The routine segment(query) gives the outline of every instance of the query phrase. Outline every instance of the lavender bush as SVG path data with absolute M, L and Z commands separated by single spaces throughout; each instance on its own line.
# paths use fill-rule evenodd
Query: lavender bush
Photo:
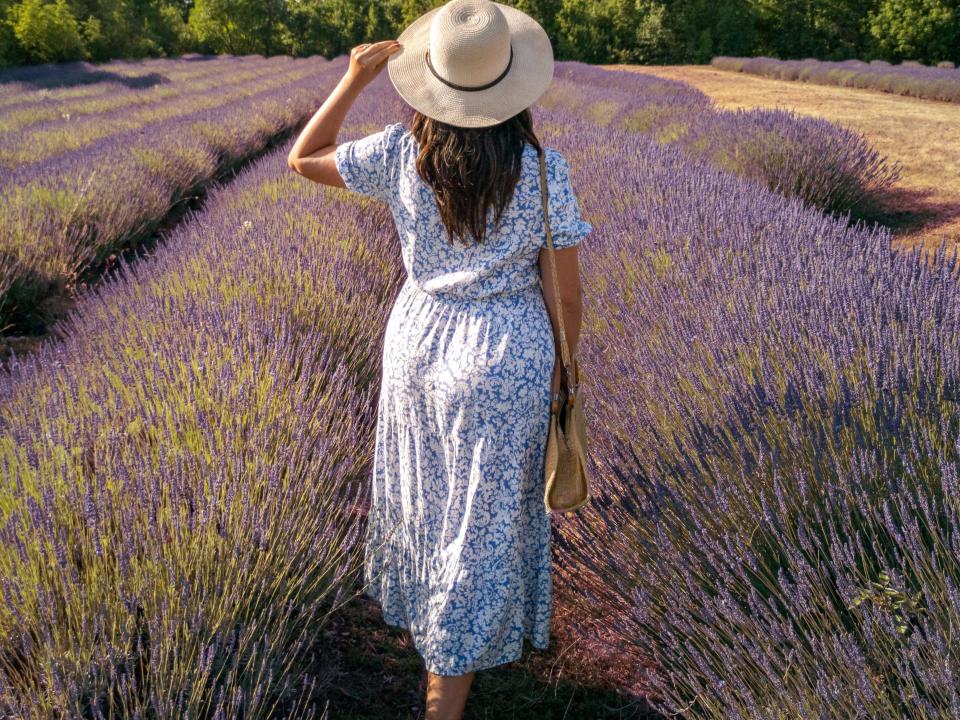
M 942 63 L 935 68 L 906 62 L 896 66 L 882 61 L 873 61 L 869 64 L 854 60 L 832 62 L 812 59 L 800 60 L 781 60 L 766 57 L 744 58 L 718 56 L 711 59 L 711 65 L 720 69 L 759 75 L 785 80 L 796 80 L 818 84 L 870 89 L 885 92 L 950 102 L 960 102 L 960 71 L 948 65 Z
M 0 377 L 0 663 L 0 713 L 22 718 L 189 717 L 232 718 L 311 717 L 310 698 L 322 692 L 329 666 L 318 653 L 323 624 L 358 571 L 377 388 L 375 380 L 387 310 L 402 278 L 395 232 L 386 209 L 341 191 L 314 185 L 288 171 L 285 147 L 257 161 L 237 182 L 214 191 L 206 209 L 171 236 L 153 259 L 125 269 L 120 279 L 88 293 L 62 329 L 66 341 L 48 343 Z M 398 105 L 377 99 L 345 133 L 357 136 L 395 117 Z
M 86 93 L 99 93 L 104 85 L 113 82 L 124 85 L 144 87 L 168 80 L 184 80 L 193 77 L 202 77 L 225 67 L 239 63 L 258 63 L 264 59 L 261 55 L 236 56 L 189 53 L 175 59 L 163 58 L 140 58 L 128 60 L 118 59 L 103 63 L 93 63 L 81 61 L 14 66 L 0 68 L 0 104 L 14 101 L 24 93 L 33 90 L 43 90 L 53 93 L 67 92 L 69 96 Z M 162 73 L 162 78 L 155 73 Z
M 585 205 L 602 213 L 582 253 L 587 304 L 581 353 L 590 388 L 588 396 L 596 502 L 583 513 L 561 521 L 558 537 L 558 585 L 581 604 L 583 643 L 600 654 L 647 654 L 654 669 L 623 680 L 625 687 L 659 696 L 658 710 L 699 718 L 956 718 L 960 657 L 952 635 L 960 617 L 960 568 L 955 540 L 960 520 L 954 497 L 960 464 L 960 263 L 942 247 L 935 259 L 890 251 L 888 231 L 849 226 L 642 137 L 567 119 L 554 142 L 574 157 L 572 173 Z M 609 163 L 611 152 L 630 162 Z
M 266 90 L 273 90 L 316 73 L 318 63 L 323 64 L 323 58 L 298 61 L 286 56 L 264 59 L 226 56 L 208 65 L 199 66 L 178 60 L 166 60 L 169 70 L 158 69 L 132 77 L 121 76 L 92 85 L 69 86 L 56 90 L 33 90 L 27 82 L 4 82 L 3 88 L 14 93 L 0 98 L 0 163 L 11 169 L 45 161 L 118 133 L 133 129 L 150 131 L 153 125 L 173 118 L 196 115 L 203 110 L 214 109 Z M 109 62 L 100 73 L 108 76 Z
M 716 118 L 698 119 L 681 139 L 682 146 L 691 154 L 708 160 L 715 166 L 754 180 L 781 195 L 800 198 L 818 208 L 839 215 L 849 214 L 856 219 L 875 218 L 883 209 L 883 200 L 900 175 L 899 164 L 890 164 L 885 157 L 870 145 L 861 133 L 834 124 L 824 119 L 801 116 L 782 108 L 724 111 Z
M 12 325 L 21 331 L 45 327 L 49 320 L 44 300 L 64 293 L 82 269 L 151 234 L 176 203 L 304 121 L 340 77 L 345 60 L 283 58 L 278 61 L 220 61 L 205 71 L 212 77 L 199 84 L 196 93 L 179 90 L 172 103 L 163 84 L 123 91 L 91 85 L 69 86 L 58 92 L 99 90 L 107 95 L 93 103 L 86 94 L 83 109 L 70 104 L 69 98 L 57 97 L 53 104 L 66 103 L 69 117 L 34 123 L 24 129 L 22 111 L 28 114 L 37 108 L 5 105 L 6 112 L 21 119 L 12 122 L 0 107 L 0 115 L 19 128 L 0 135 L 0 146 L 29 148 L 41 160 L 21 163 L 0 181 L 0 268 L 7 268 L 0 276 L 0 326 Z M 76 148 L 65 153 L 56 138 L 76 136 Z M 165 62 L 168 69 L 194 68 L 199 64 L 181 60 Z M 246 81 L 234 83 L 231 74 L 247 77 Z M 156 69 L 145 76 L 167 76 Z M 195 73 L 186 76 L 191 83 L 198 82 Z M 32 96 L 15 94 L 4 99 Z M 114 97 L 119 108 L 111 109 Z

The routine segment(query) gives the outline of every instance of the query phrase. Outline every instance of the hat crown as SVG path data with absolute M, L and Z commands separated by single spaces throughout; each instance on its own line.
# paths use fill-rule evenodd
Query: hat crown
M 437 11 L 430 25 L 428 48 L 430 60 L 436 72 L 449 82 L 467 87 L 484 85 L 492 81 L 502 74 L 510 61 L 510 28 L 502 11 L 493 0 L 451 0 Z

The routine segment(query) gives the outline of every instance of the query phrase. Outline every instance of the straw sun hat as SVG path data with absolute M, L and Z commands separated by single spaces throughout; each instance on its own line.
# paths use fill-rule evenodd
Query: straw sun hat
M 547 34 L 538 22 L 520 10 L 491 0 L 451 0 L 418 17 L 397 38 L 403 47 L 390 56 L 387 64 L 389 77 L 397 91 L 406 102 L 426 116 L 460 127 L 485 127 L 507 120 L 529 106 L 546 91 L 552 80 L 554 67 L 553 50 Z

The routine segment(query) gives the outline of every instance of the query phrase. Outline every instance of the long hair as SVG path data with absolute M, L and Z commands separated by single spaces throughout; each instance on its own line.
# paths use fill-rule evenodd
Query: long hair
M 419 145 L 416 167 L 420 178 L 434 190 L 438 211 L 451 243 L 456 237 L 465 242 L 469 234 L 478 244 L 484 241 L 489 207 L 494 209 L 494 226 L 498 226 L 520 176 L 522 155 L 525 142 L 529 142 L 539 153 L 542 149 L 532 127 L 532 113 L 528 107 L 507 120 L 492 126 L 475 128 L 454 126 L 415 112 L 411 130 Z

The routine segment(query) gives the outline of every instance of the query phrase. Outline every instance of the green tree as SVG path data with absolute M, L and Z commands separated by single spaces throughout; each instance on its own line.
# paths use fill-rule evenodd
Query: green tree
M 18 42 L 10 20 L 10 12 L 14 3 L 10 0 L 0 0 L 0 67 L 28 63 L 28 57 Z
M 306 56 L 318 54 L 328 58 L 337 54 L 340 47 L 337 28 L 333 24 L 332 13 L 329 4 L 323 0 L 297 0 L 290 7 L 288 20 L 282 32 L 282 42 L 294 56 Z
M 748 0 L 727 0 L 721 3 L 710 0 L 670 0 L 667 4 L 666 20 L 672 37 L 666 62 L 675 63 L 707 63 L 713 56 L 720 55 L 744 56 L 752 54 L 757 41 L 755 13 Z
M 365 26 L 365 33 L 366 41 L 373 42 L 386 39 L 394 39 L 399 34 L 398 29 L 401 24 L 402 8 L 396 2 L 371 2 L 367 9 L 367 18 Z
M 168 0 L 71 0 L 74 15 L 79 19 L 84 43 L 92 60 L 103 61 L 118 57 L 145 57 L 184 52 L 188 46 L 183 42 L 187 37 L 184 12 L 181 7 L 169 4 Z
M 153 34 L 164 55 L 171 56 L 177 56 L 185 53 L 192 49 L 190 32 L 183 10 L 175 4 L 160 4 L 154 7 L 156 12 L 148 18 Z
M 787 58 L 814 57 L 824 49 L 818 33 L 814 31 L 817 15 L 817 0 L 753 0 L 753 10 L 755 14 L 757 31 L 757 43 L 755 54 Z
M 814 26 L 823 46 L 818 58 L 836 60 L 866 57 L 867 42 L 863 24 L 871 9 L 876 6 L 878 0 L 830 0 L 819 3 Z
M 600 58 L 606 58 L 613 35 L 612 22 L 609 11 L 609 2 L 594 2 L 590 0 L 564 0 L 556 17 L 557 35 L 554 44 L 561 57 L 589 62 L 600 62 Z
M 289 14 L 285 0 L 197 0 L 190 12 L 188 23 L 190 28 L 203 48 L 217 53 L 270 55 L 286 51 L 282 43 Z
M 557 21 L 557 16 L 563 5 L 563 0 L 516 0 L 516 2 L 507 3 L 516 7 L 537 20 L 551 38 L 557 37 L 558 30 Z
M 613 62 L 628 63 L 643 63 L 652 64 L 665 62 L 670 55 L 674 40 L 671 30 L 667 23 L 667 8 L 663 3 L 652 0 L 629 0 L 625 2 L 618 2 L 614 8 L 614 22 L 615 44 L 613 51 Z
M 538 20 L 552 40 L 556 60 L 572 59 L 595 63 L 704 63 L 716 55 L 770 55 L 783 58 L 870 59 L 960 60 L 960 0 L 504 0 Z M 410 22 L 446 0 L 0 0 L 0 64 L 35 62 L 43 58 L 106 60 L 112 58 L 179 54 L 192 51 L 240 54 L 342 55 L 358 43 L 397 37 Z
M 879 51 L 886 59 L 895 60 L 911 59 L 931 63 L 946 59 L 955 59 L 960 50 L 960 18 L 956 6 L 943 0 L 881 0 L 878 7 L 868 15 L 869 33 Z
M 659 62 L 667 55 L 672 42 L 672 36 L 666 21 L 666 5 L 655 0 L 564 0 L 556 16 L 555 46 L 558 57 L 594 63 L 614 63 Z
M 26 53 L 29 62 L 54 62 L 84 59 L 88 56 L 84 46 L 79 24 L 65 0 L 57 0 L 49 4 L 43 0 L 22 0 L 24 1 L 11 7 L 8 12 L 8 21 L 18 43 Z
M 367 35 L 368 26 L 370 21 L 369 6 L 372 0 L 326 0 L 322 4 L 332 32 L 332 38 L 330 44 L 332 56 L 344 54 L 357 44 L 372 40 Z

